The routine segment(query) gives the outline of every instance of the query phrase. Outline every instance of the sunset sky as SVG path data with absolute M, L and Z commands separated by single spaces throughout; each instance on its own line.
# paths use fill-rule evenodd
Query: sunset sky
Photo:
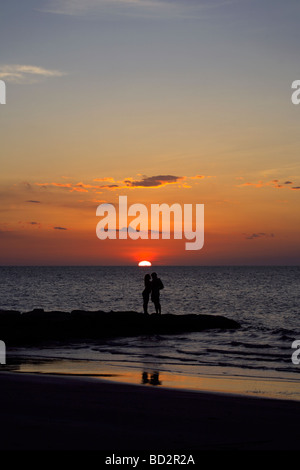
M 114 0 L 8 0 L 0 4 L 0 79 L 6 82 L 6 105 L 0 105 L 1 164 L 0 183 L 0 265 L 135 265 L 143 258 L 159 265 L 298 265 L 300 260 L 300 137 L 300 106 L 291 104 L 292 82 L 300 78 L 299 43 L 300 0 Z M 120 195 L 126 195 L 130 203 L 205 204 L 205 240 L 203 250 L 185 251 L 185 240 L 99 240 L 96 235 L 96 208 L 102 202 L 117 204 Z

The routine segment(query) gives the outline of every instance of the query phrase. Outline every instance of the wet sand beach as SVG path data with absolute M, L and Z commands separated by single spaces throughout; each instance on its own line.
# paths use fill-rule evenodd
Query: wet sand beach
M 198 452 L 216 450 L 300 450 L 299 440 L 298 425 L 300 418 L 300 402 L 250 397 L 217 393 L 199 392 L 116 383 L 104 380 L 82 377 L 54 376 L 0 372 L 1 428 L 0 449 L 5 450 L 95 450 L 112 452 L 133 451 Z

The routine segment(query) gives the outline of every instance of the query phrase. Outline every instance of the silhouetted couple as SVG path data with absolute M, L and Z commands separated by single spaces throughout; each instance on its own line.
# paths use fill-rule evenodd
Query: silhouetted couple
M 144 371 L 142 374 L 142 384 L 146 384 L 148 383 L 152 385 L 161 385 L 161 381 L 159 379 L 159 372 L 151 372 L 153 373 L 149 374 L 150 378 L 149 376 L 148 378 L 148 372 Z
M 161 314 L 160 295 L 160 290 L 164 288 L 164 286 L 160 278 L 158 278 L 155 272 L 150 275 L 146 274 L 144 279 L 145 287 L 143 293 L 142 292 L 143 298 L 143 302 L 144 314 L 147 315 L 148 313 L 148 304 L 151 293 L 151 300 L 154 304 L 156 313 Z

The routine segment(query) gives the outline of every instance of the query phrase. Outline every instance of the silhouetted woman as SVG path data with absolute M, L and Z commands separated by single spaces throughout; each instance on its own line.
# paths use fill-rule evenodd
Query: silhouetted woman
M 149 274 L 146 274 L 144 278 L 144 281 L 145 287 L 142 293 L 143 297 L 143 304 L 144 314 L 147 315 L 148 315 L 148 310 L 147 312 L 149 299 L 152 287 L 151 278 Z

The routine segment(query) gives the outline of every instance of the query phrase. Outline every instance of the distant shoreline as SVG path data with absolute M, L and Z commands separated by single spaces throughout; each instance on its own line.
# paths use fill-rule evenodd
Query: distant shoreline
M 176 265 L 158 264 L 154 264 L 150 267 L 142 266 L 138 266 L 138 264 L 110 265 L 88 264 L 84 264 L 80 265 L 76 264 L 72 265 L 68 264 L 64 264 L 60 265 L 54 264 L 53 265 L 49 264 L 36 264 L 4 265 L 0 265 L 0 269 L 3 268 L 123 268 L 134 268 L 139 271 L 140 271 L 142 275 L 145 271 L 150 270 L 164 268 L 201 268 L 206 269 L 217 268 L 221 269 L 230 268 L 257 268 L 255 269 L 264 268 L 300 268 L 300 264 L 299 263 L 295 264 L 250 264 L 228 264 L 204 265 L 194 264 L 196 265 L 188 264 Z

